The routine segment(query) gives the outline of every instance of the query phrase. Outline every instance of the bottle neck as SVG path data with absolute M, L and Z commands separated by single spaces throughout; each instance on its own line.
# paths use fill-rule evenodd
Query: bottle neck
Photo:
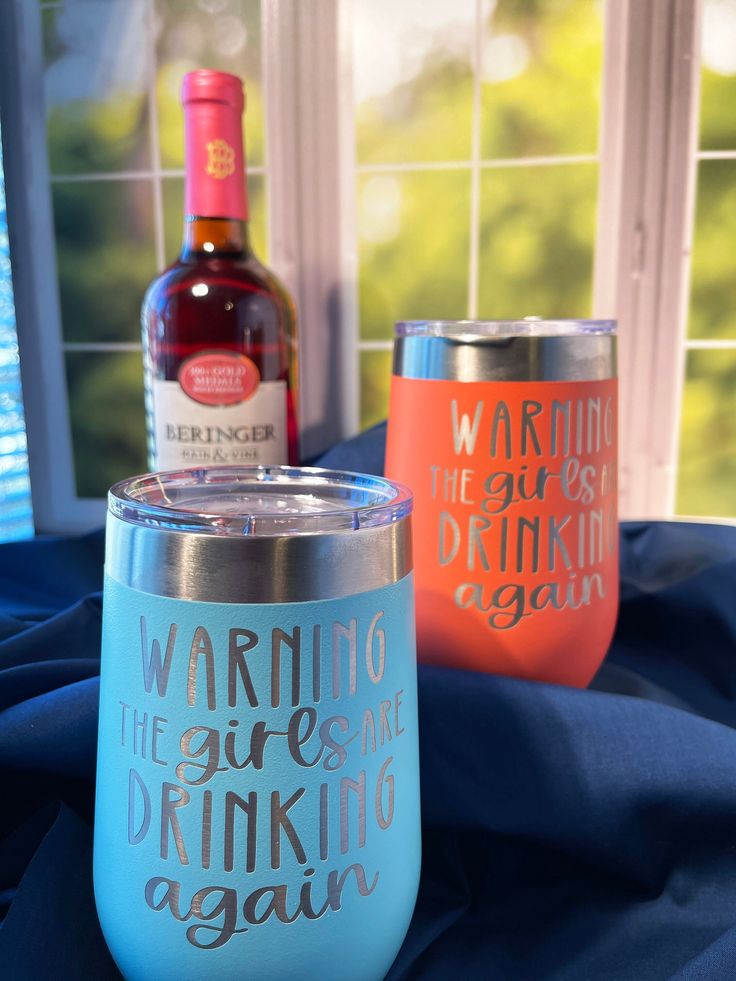
M 247 222 L 229 218 L 210 218 L 194 216 L 186 216 L 184 224 L 183 242 L 180 259 L 184 261 L 195 258 L 217 257 L 224 254 L 233 257 L 248 258 L 252 253 Z
M 244 227 L 249 218 L 245 172 L 245 160 L 240 112 L 229 103 L 201 99 L 185 104 L 185 155 L 186 167 L 185 190 L 185 247 L 194 248 L 200 241 L 204 244 L 210 242 L 219 251 L 241 250 L 247 246 L 247 233 Z

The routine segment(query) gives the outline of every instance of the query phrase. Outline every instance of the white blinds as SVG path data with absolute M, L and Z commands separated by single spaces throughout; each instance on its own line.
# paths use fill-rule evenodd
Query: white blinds
M 19 361 L 11 271 L 1 147 L 0 142 L 0 542 L 33 536 L 33 526 L 30 487 Z

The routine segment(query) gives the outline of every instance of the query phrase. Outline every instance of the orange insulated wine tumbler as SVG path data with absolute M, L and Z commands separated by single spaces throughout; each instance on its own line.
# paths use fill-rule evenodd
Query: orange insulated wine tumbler
M 399 322 L 396 329 L 386 457 L 386 475 L 411 487 L 415 494 L 414 541 L 418 657 L 427 662 L 577 686 L 587 686 L 603 660 L 614 630 L 618 601 L 616 324 L 611 321 L 544 321 L 532 317 L 518 322 Z

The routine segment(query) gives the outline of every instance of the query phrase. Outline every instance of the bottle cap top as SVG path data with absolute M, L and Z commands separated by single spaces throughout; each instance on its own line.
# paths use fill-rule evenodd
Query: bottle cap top
M 243 112 L 245 101 L 242 80 L 238 77 L 228 73 L 206 69 L 202 69 L 187 73 L 182 81 L 181 100 L 183 105 L 196 101 L 201 101 L 221 103 L 231 107 L 239 113 Z

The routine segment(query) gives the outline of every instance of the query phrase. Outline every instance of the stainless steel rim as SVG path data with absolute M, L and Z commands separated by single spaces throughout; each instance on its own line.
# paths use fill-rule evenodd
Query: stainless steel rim
M 108 514 L 105 571 L 115 581 L 146 593 L 198 602 L 245 603 L 288 603 L 340 598 L 396 583 L 412 571 L 411 528 L 410 516 L 383 526 L 334 533 L 234 538 L 167 530 L 133 524 Z
M 616 337 L 611 334 L 577 334 L 569 336 L 528 336 L 498 337 L 473 335 L 470 329 L 466 336 L 449 337 L 420 335 L 397 336 L 394 343 L 393 374 L 408 378 L 435 380 L 451 379 L 465 382 L 488 381 L 594 381 L 616 378 Z

